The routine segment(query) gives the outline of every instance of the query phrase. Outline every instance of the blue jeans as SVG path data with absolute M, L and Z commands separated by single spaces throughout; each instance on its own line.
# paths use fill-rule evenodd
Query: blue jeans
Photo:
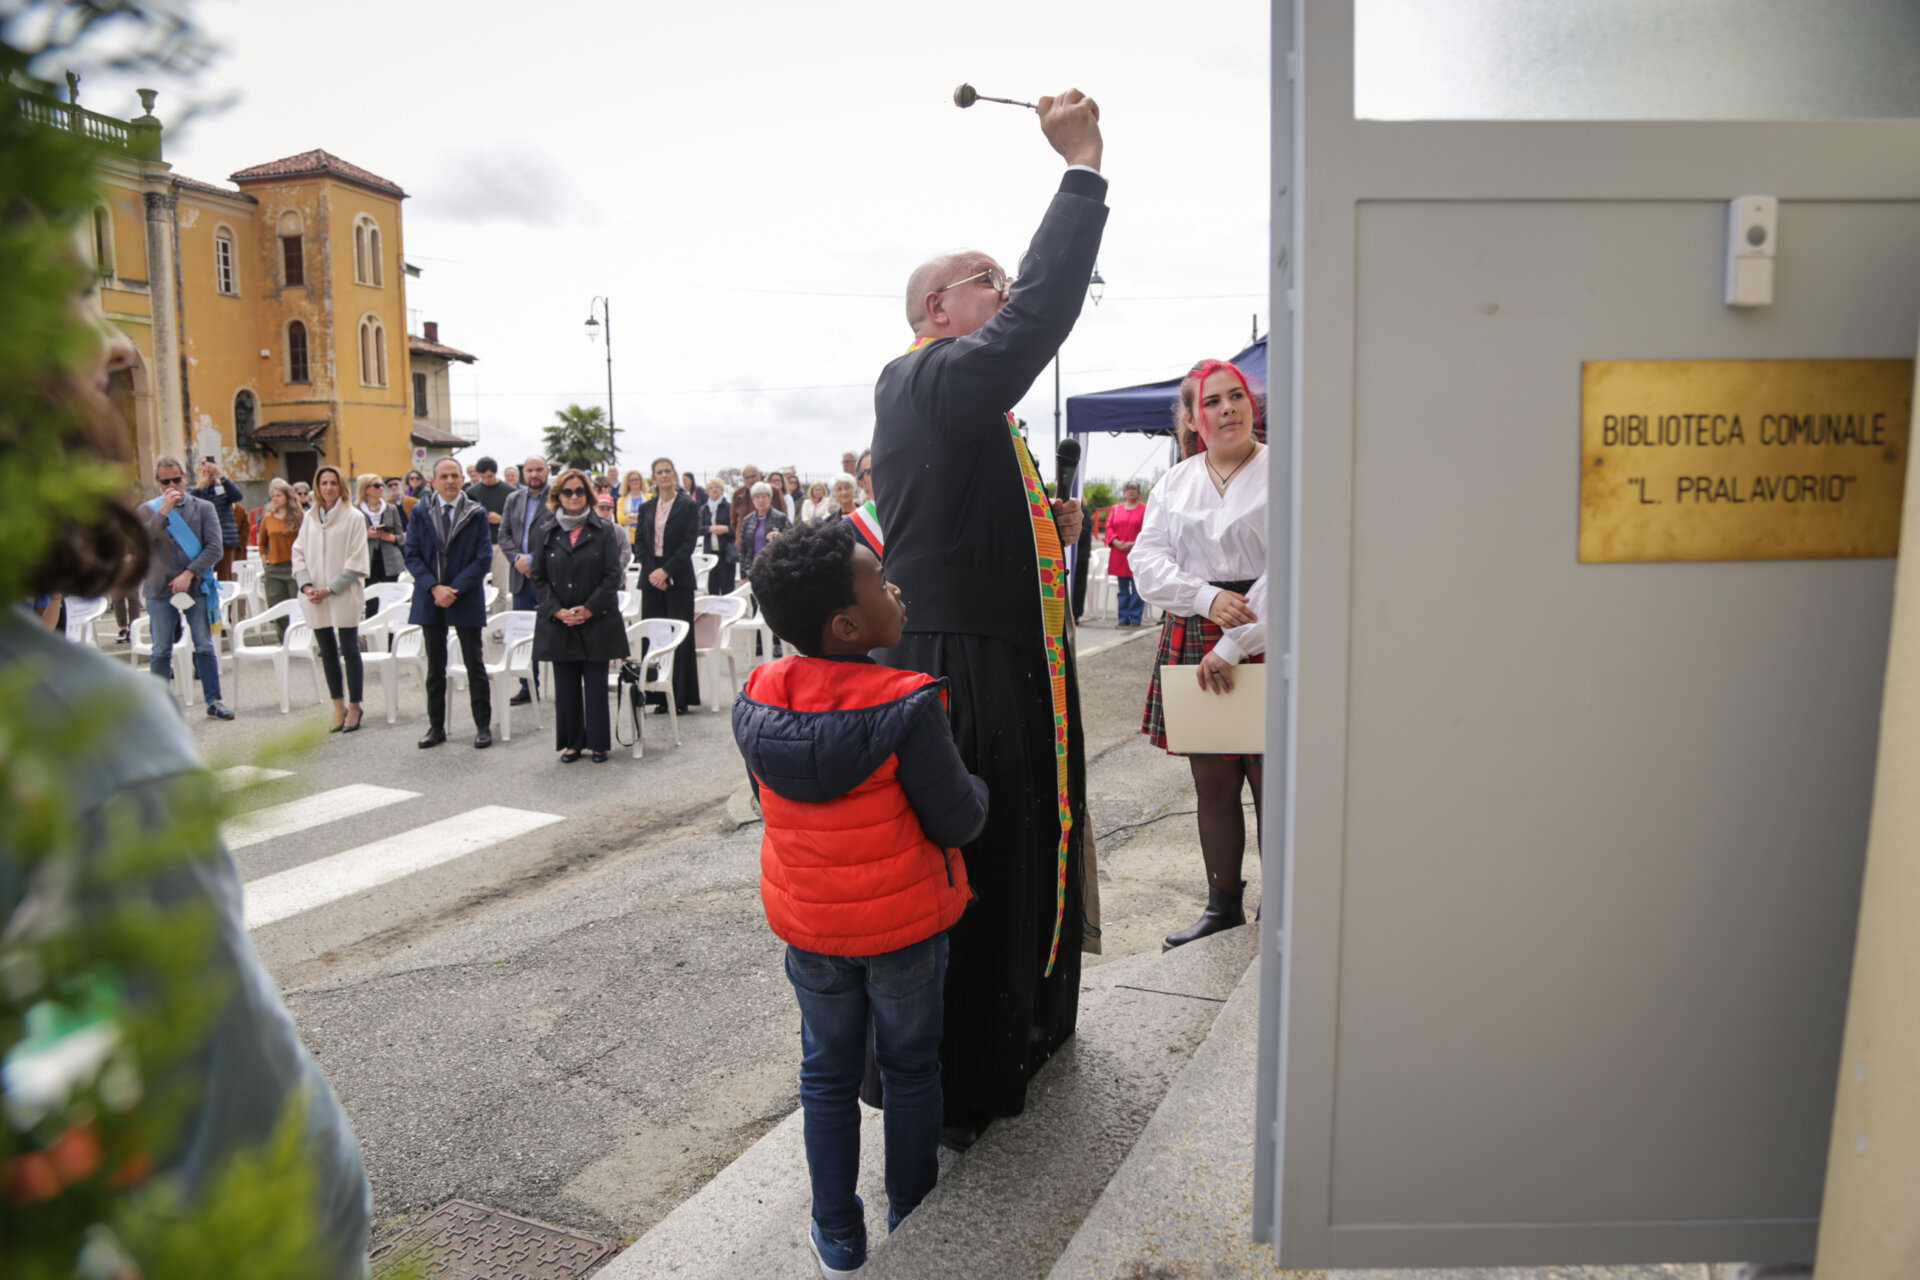
M 192 640 L 193 661 L 206 701 L 211 704 L 221 700 L 218 659 L 199 581 L 192 584 L 196 604 L 187 613 L 187 621 Z M 180 635 L 180 611 L 174 606 L 170 597 L 147 599 L 152 647 L 150 671 L 170 682 L 173 675 L 172 650 Z
M 805 1143 L 813 1192 L 812 1218 L 825 1238 L 840 1242 L 864 1233 L 863 1214 L 856 1196 L 861 1118 L 857 1097 L 864 1072 L 866 1030 L 870 1013 L 875 1033 L 875 1054 L 884 1092 L 885 1178 L 892 1227 L 912 1211 L 935 1185 L 942 1106 L 939 1060 L 948 941 L 944 932 L 909 947 L 871 957 L 828 956 L 789 946 L 785 966 L 801 1009 L 803 1050 L 800 1078 Z
M 1135 586 L 1134 577 L 1130 576 L 1115 576 L 1117 588 L 1117 622 L 1124 624 L 1138 624 L 1142 622 L 1143 603 Z

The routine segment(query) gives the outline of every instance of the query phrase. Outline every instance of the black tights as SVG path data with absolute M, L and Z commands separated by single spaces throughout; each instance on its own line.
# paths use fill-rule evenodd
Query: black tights
M 1246 831 L 1241 797 L 1243 782 L 1251 782 L 1256 814 L 1256 834 L 1258 838 L 1262 797 L 1263 757 L 1258 755 L 1237 756 L 1195 755 L 1189 758 L 1196 791 L 1200 841 L 1210 889 L 1237 890 L 1241 883 Z
M 356 704 L 362 702 L 363 684 L 363 666 L 358 644 L 357 626 L 333 628 L 314 628 L 313 635 L 331 697 L 336 700 L 342 699 L 342 666 L 344 662 L 347 701 Z

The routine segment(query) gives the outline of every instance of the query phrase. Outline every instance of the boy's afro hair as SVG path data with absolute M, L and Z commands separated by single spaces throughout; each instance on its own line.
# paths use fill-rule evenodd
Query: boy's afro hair
M 857 603 L 852 565 L 857 542 L 853 528 L 842 520 L 815 524 L 801 524 L 772 540 L 750 568 L 749 578 L 763 617 L 776 634 L 807 656 L 819 656 L 823 632 L 832 615 Z

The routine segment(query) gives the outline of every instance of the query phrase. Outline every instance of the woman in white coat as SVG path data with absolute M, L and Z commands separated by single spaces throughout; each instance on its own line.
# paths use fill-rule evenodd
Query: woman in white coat
M 292 566 L 304 613 L 311 628 L 334 705 L 332 731 L 356 732 L 362 718 L 363 669 L 358 644 L 358 625 L 363 616 L 364 583 L 369 569 L 367 522 L 346 498 L 346 487 L 338 469 L 329 465 L 320 467 L 313 480 L 314 502 L 302 522 L 292 549 Z M 342 666 L 345 670 L 345 698 L 342 685 Z

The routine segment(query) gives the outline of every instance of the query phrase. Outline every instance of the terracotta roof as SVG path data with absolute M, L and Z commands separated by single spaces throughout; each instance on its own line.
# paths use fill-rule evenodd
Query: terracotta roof
M 257 198 L 249 194 L 215 184 L 195 179 L 176 173 L 171 176 L 172 186 L 220 195 L 232 199 L 242 200 L 258 204 Z
M 428 355 L 468 363 L 474 363 L 478 358 L 463 351 L 413 335 L 409 335 L 409 348 L 411 354 Z
M 310 443 L 318 438 L 330 424 L 325 420 L 314 421 L 273 423 L 256 426 L 252 431 L 252 438 L 256 441 L 302 441 Z
M 281 178 L 323 175 L 350 182 L 401 198 L 407 195 L 397 184 L 341 159 L 322 149 L 315 149 L 303 153 L 243 169 L 230 175 L 229 180 L 237 183 Z
M 476 442 L 446 431 L 423 419 L 415 418 L 412 424 L 412 443 L 421 446 L 448 446 L 456 448 L 471 447 Z

